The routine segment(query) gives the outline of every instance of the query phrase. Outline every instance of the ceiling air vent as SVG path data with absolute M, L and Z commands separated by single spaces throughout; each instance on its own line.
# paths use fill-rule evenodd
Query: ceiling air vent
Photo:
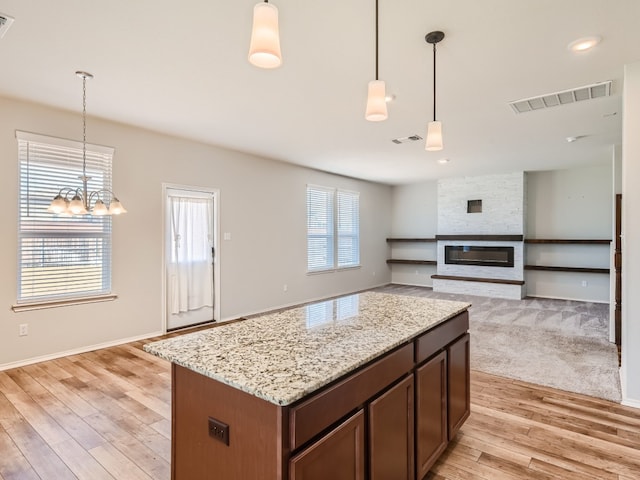
M 508 103 L 516 114 L 544 109 L 560 105 L 564 105 L 598 98 L 610 96 L 611 92 L 612 80 L 554 93 L 547 94 L 535 97 L 527 98 Z
M 421 140 L 422 138 L 421 136 L 417 135 L 412 135 L 410 136 L 397 138 L 392 140 L 393 143 L 398 144 L 415 141 Z
M 10 16 L 0 13 L 0 38 L 2 38 L 13 22 L 14 18 Z

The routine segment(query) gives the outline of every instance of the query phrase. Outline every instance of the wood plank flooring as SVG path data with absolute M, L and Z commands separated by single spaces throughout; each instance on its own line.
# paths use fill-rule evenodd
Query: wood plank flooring
M 170 476 L 170 364 L 141 351 L 142 341 L 0 372 L 0 480 L 29 479 L 141 479 L 168 480 Z M 533 479 L 628 480 L 640 478 L 640 411 L 605 401 L 472 371 L 472 413 L 458 435 L 427 477 L 431 480 L 512 480 Z

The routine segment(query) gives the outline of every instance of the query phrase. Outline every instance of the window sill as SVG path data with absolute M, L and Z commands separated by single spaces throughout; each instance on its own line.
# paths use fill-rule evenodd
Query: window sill
M 45 309 L 84 304 L 111 301 L 117 299 L 117 294 L 109 294 L 107 295 L 103 295 L 86 297 L 63 300 L 45 301 L 26 303 L 21 303 L 15 304 L 11 307 L 14 312 L 20 312 Z
M 354 266 L 349 266 L 333 268 L 321 270 L 307 271 L 307 275 L 313 275 L 320 274 L 333 273 L 342 271 L 353 270 L 361 268 L 361 265 L 352 265 Z

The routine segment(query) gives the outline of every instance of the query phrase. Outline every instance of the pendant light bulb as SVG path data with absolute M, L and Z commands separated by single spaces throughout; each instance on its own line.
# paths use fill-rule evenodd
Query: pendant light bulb
M 282 59 L 280 45 L 278 19 L 278 11 L 277 7 L 266 2 L 255 4 L 254 11 L 252 33 L 248 58 L 250 63 L 260 68 L 270 69 L 279 67 L 282 63 Z
M 388 117 L 388 115 L 385 88 L 385 82 L 380 80 L 374 80 L 369 82 L 368 87 L 368 94 L 365 118 L 369 121 L 385 121 Z
M 439 121 L 433 121 L 428 123 L 425 150 L 430 151 L 439 151 L 443 149 L 442 123 Z

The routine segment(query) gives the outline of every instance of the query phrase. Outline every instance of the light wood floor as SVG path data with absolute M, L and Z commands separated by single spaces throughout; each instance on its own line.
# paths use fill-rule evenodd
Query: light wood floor
M 0 372 L 0 480 L 21 479 L 141 479 L 168 480 L 170 476 L 170 364 L 140 350 L 142 342 L 138 342 L 11 370 Z M 472 372 L 472 413 L 456 439 L 434 467 L 428 478 L 434 480 L 484 479 L 489 480 L 514 479 L 611 479 L 628 480 L 640 478 L 640 411 L 604 401 L 480 373 Z

